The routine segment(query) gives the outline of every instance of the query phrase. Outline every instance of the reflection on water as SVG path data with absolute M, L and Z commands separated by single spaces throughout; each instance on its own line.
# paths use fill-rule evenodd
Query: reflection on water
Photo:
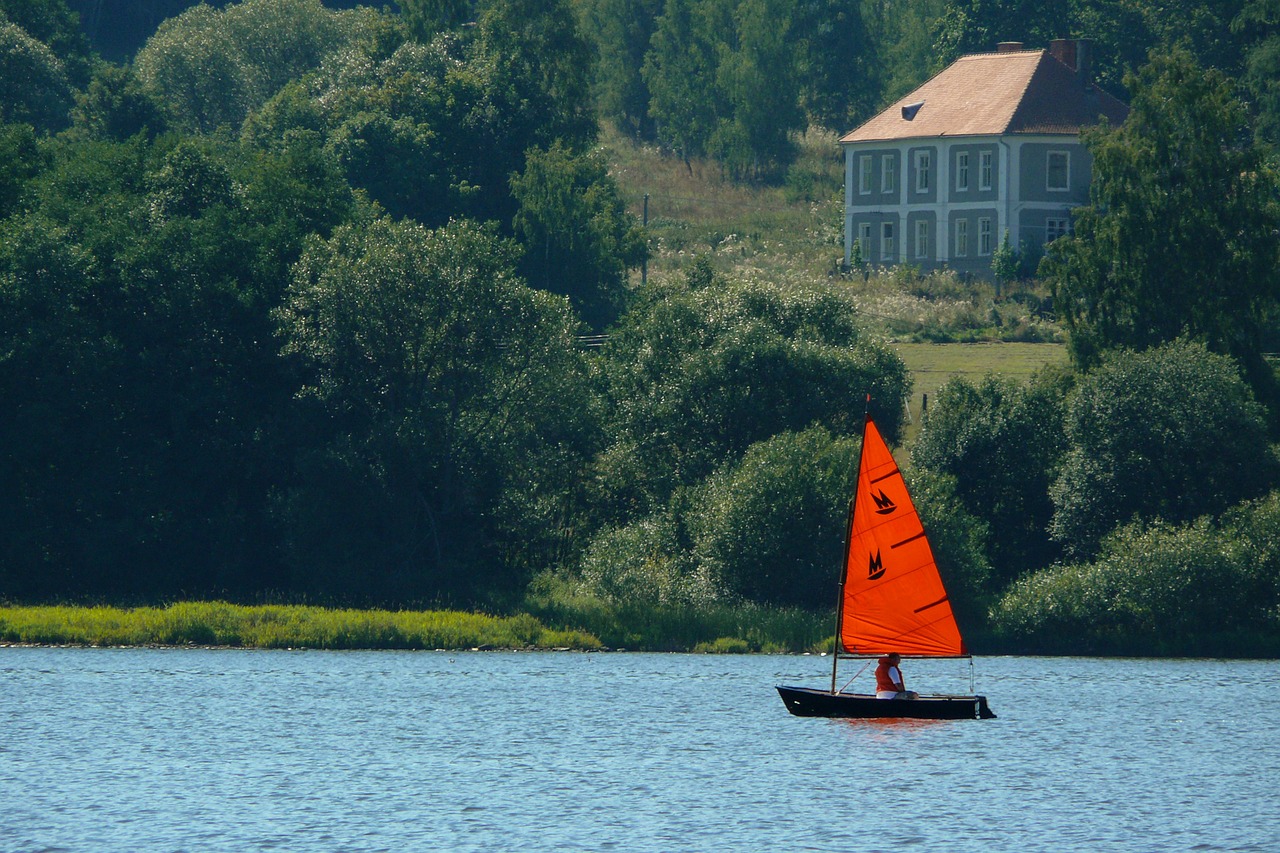
M 1280 709 L 1273 663 L 1253 662 L 996 658 L 977 661 L 978 686 L 1000 718 L 986 721 L 832 720 L 791 718 L 773 688 L 778 683 L 829 685 L 830 659 L 803 657 L 493 653 L 364 653 L 0 648 L 0 850 L 403 850 L 848 851 L 929 847 L 941 850 L 1276 850 L 1280 833 L 1271 787 L 1280 776 Z M 912 687 L 927 692 L 968 692 L 969 667 L 910 661 Z

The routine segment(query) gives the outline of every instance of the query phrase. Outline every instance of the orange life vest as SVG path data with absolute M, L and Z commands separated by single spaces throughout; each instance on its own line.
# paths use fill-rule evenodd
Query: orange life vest
M 890 676 L 890 670 L 894 667 L 887 656 L 879 659 L 877 669 L 875 670 L 876 686 L 877 692 L 882 691 L 892 691 L 897 692 L 903 688 L 893 682 Z M 901 678 L 901 674 L 899 670 L 899 678 Z

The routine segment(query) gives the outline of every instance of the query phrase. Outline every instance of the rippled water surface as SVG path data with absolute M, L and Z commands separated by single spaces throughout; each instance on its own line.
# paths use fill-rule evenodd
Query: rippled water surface
M 977 688 L 988 696 L 999 720 L 885 723 L 793 718 L 772 689 L 778 683 L 823 686 L 830 663 L 818 657 L 539 653 L 426 653 L 1 648 L 0 653 L 0 851 L 228 850 L 760 851 L 969 850 L 1280 850 L 1280 695 L 1274 662 L 998 658 L 977 660 Z M 908 686 L 927 692 L 968 691 L 969 670 L 961 664 L 908 661 Z

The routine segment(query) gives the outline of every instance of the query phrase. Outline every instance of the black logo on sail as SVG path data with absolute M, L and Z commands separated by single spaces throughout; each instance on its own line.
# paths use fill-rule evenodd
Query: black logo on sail
M 869 559 L 869 567 L 868 580 L 877 580 L 884 574 L 885 570 L 883 566 L 880 551 L 877 550 Z
M 870 495 L 876 506 L 875 513 L 885 515 L 894 512 L 897 508 L 896 504 L 881 489 L 877 493 L 873 491 Z

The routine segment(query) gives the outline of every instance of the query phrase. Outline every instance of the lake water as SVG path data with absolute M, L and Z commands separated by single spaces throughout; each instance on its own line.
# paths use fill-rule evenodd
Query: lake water
M 990 658 L 976 661 L 977 684 L 1000 719 L 950 722 L 839 721 L 790 717 L 773 688 L 776 683 L 822 686 L 829 681 L 829 659 L 818 657 L 544 653 L 361 652 L 0 648 L 0 851 L 600 851 L 1080 851 L 1280 851 L 1280 695 L 1275 662 Z M 970 673 L 961 662 L 906 662 L 907 685 L 924 692 L 966 692 Z M 869 670 L 856 683 L 870 688 Z

